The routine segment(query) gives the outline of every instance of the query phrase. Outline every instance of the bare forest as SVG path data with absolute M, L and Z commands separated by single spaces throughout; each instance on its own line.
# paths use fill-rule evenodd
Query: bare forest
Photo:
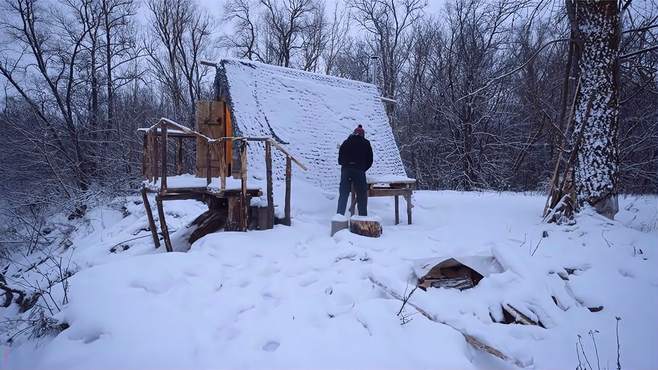
M 595 1 L 497 0 L 450 0 L 439 6 L 418 0 L 226 0 L 220 4 L 181 0 L 2 0 L 0 20 L 0 79 L 3 89 L 0 118 L 0 203 L 7 213 L 34 217 L 54 207 L 77 215 L 99 198 L 134 190 L 141 178 L 141 136 L 136 130 L 166 116 L 193 127 L 195 101 L 212 96 L 214 69 L 200 63 L 229 56 L 376 83 L 387 103 L 387 111 L 409 176 L 416 178 L 420 189 L 563 191 L 572 183 L 581 202 L 588 202 L 613 215 L 615 205 L 608 202 L 620 193 L 654 193 L 658 191 L 658 8 L 654 0 Z

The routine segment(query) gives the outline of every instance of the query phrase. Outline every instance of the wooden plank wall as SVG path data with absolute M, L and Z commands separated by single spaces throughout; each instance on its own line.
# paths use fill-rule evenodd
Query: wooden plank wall
M 196 130 L 201 133 L 211 138 L 220 138 L 226 136 L 226 127 L 225 112 L 227 112 L 224 101 L 198 101 L 196 105 Z M 207 143 L 201 139 L 197 139 L 196 150 L 196 177 L 206 177 L 207 161 L 206 157 Z M 211 176 L 216 177 L 220 175 L 220 164 L 217 150 L 211 151 Z

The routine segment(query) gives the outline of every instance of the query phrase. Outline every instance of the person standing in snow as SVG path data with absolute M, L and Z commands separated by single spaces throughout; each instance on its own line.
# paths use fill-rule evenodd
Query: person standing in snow
M 340 146 L 338 162 L 341 166 L 341 177 L 337 213 L 344 215 L 346 211 L 347 203 L 349 195 L 353 185 L 356 192 L 356 196 L 358 208 L 358 214 L 361 216 L 367 216 L 367 192 L 366 171 L 372 166 L 373 160 L 373 155 L 372 148 L 369 141 L 365 137 L 365 132 L 361 124 L 354 131 Z

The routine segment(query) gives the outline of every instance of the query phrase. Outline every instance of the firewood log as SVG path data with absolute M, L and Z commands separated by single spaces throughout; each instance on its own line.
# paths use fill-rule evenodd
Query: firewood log
M 381 224 L 378 220 L 374 218 L 370 218 L 362 216 L 353 216 L 350 221 L 350 231 L 356 234 L 369 237 L 379 237 L 382 235 L 383 231 Z

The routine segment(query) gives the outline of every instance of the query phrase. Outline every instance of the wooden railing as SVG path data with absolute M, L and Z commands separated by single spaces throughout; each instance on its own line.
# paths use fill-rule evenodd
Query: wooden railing
M 212 183 L 212 151 L 214 150 L 219 163 L 219 172 L 218 176 L 220 181 L 219 194 L 224 194 L 226 190 L 226 178 L 231 174 L 228 174 L 228 164 L 226 160 L 226 146 L 228 142 L 234 143 L 240 143 L 240 178 L 241 182 L 240 195 L 242 207 L 242 212 L 246 212 L 243 219 L 247 219 L 246 215 L 248 211 L 247 196 L 247 175 L 248 165 L 247 150 L 248 142 L 263 142 L 265 147 L 266 179 L 266 193 L 268 212 L 268 220 L 274 220 L 273 182 L 272 171 L 272 147 L 280 151 L 286 157 L 285 180 L 285 198 L 284 219 L 282 223 L 290 226 L 291 212 L 290 200 L 291 192 L 292 161 L 305 171 L 307 167 L 293 156 L 279 143 L 271 137 L 230 137 L 212 138 L 190 129 L 166 118 L 161 118 L 157 124 L 146 130 L 148 146 L 150 146 L 152 163 L 151 167 L 152 181 L 157 182 L 158 157 L 160 157 L 161 175 L 159 192 L 162 196 L 168 192 L 167 179 L 167 162 L 169 126 L 175 128 L 177 137 L 196 138 L 205 141 L 206 187 Z M 176 158 L 176 165 L 177 173 L 180 174 L 182 167 L 182 145 L 179 140 Z M 158 144 L 162 147 L 157 148 Z

